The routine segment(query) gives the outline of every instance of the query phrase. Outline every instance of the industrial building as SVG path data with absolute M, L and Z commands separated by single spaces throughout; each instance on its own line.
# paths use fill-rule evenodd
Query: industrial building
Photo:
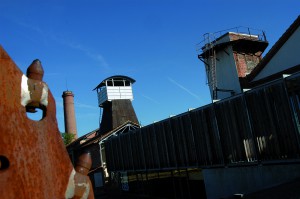
M 204 34 L 204 39 L 201 44 L 205 43 L 203 47 L 201 47 L 202 53 L 197 56 L 205 65 L 207 76 L 207 82 L 209 86 L 211 94 L 211 98 L 214 100 L 219 100 L 241 93 L 248 86 L 245 79 L 262 59 L 262 54 L 268 45 L 265 33 L 262 31 L 253 30 L 249 28 L 239 27 L 241 28 L 236 28 L 236 31 L 245 31 L 243 32 L 228 32 L 216 38 L 216 36 L 223 32 L 219 32 L 211 34 Z
M 129 132 L 108 140 L 104 143 L 106 148 L 107 168 L 116 184 L 120 178 L 120 188 L 125 193 L 139 194 L 151 197 L 174 198 L 228 198 L 232 197 L 259 198 L 292 198 L 300 195 L 299 191 L 292 188 L 299 184 L 300 174 L 299 100 L 300 50 L 300 15 L 274 45 L 263 58 L 262 54 L 268 44 L 267 38 L 263 31 L 254 34 L 250 28 L 245 32 L 233 32 L 210 34 L 206 34 L 201 53 L 197 57 L 204 63 L 207 74 L 207 80 L 211 93 L 212 103 L 207 105 Z
M 99 195 L 103 194 L 104 180 L 108 175 L 106 165 L 106 161 L 104 141 L 108 139 L 133 130 L 139 128 L 140 128 L 137 117 L 131 102 L 133 99 L 132 84 L 136 81 L 128 76 L 116 75 L 107 78 L 100 82 L 100 84 L 94 89 L 97 93 L 98 99 L 98 103 L 101 113 L 99 128 L 79 138 L 67 146 L 67 149 L 72 160 L 74 163 L 81 153 L 88 151 L 92 157 L 92 166 L 89 175 L 93 184 L 94 193 Z M 70 118 L 74 118 L 72 114 Z
M 299 196 L 300 192 L 288 188 L 299 184 L 300 174 L 300 144 L 299 129 L 300 107 L 299 102 L 300 94 L 300 27 L 300 15 L 265 55 L 263 54 L 268 45 L 268 41 L 264 31 L 241 27 L 227 32 L 205 33 L 198 59 L 203 62 L 207 76 L 207 83 L 210 88 L 212 103 L 143 127 L 139 126 L 137 118 L 131 103 L 133 99 L 132 90 L 132 85 L 135 81 L 130 77 L 119 75 L 106 78 L 95 89 L 98 96 L 98 104 L 102 111 L 100 127 L 80 138 L 68 146 L 68 150 L 73 160 L 83 151 L 87 150 L 92 154 L 93 164 L 90 174 L 96 195 L 103 192 L 104 180 L 105 176 L 109 176 L 109 182 L 115 189 L 116 193 L 147 197 L 172 198 L 210 198 L 251 197 L 264 198 L 272 195 L 272 198 L 290 198 Z M 281 190 L 280 194 L 273 190 Z

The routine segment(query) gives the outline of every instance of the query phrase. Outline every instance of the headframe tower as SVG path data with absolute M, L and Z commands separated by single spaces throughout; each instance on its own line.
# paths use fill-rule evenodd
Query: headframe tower
M 128 121 L 134 122 L 134 123 L 138 124 L 138 120 L 136 114 L 132 105 L 133 95 L 132 88 L 132 84 L 136 81 L 128 76 L 119 75 L 115 75 L 117 76 L 112 76 L 105 79 L 93 90 L 97 90 L 98 100 L 98 105 L 103 111 L 101 118 L 100 128 L 99 133 L 104 134 L 112 130 Z

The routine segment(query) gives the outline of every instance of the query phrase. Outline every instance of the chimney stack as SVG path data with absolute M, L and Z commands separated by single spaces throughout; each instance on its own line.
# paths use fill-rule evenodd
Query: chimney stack
M 63 98 L 64 115 L 65 129 L 65 133 L 73 134 L 74 135 L 74 139 L 77 139 L 77 132 L 75 115 L 74 102 L 74 93 L 73 95 L 72 91 L 64 91 L 62 96 Z

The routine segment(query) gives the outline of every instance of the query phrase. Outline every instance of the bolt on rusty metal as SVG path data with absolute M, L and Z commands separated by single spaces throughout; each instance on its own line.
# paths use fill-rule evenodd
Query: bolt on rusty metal
M 76 173 L 74 178 L 75 182 L 75 196 L 72 198 L 80 198 L 87 195 L 89 199 L 90 198 L 93 198 L 93 189 L 88 190 L 87 187 L 93 188 L 90 180 L 88 176 L 87 176 L 90 169 L 92 165 L 92 161 L 90 153 L 82 153 L 84 154 L 80 155 L 76 163 L 75 169 Z
M 0 116 L 1 114 L 0 126 L 0 198 L 6 199 L 42 199 L 79 198 L 94 198 L 91 184 L 88 176 L 82 173 L 82 169 L 74 169 L 63 142 L 57 126 L 55 101 L 46 83 L 42 81 L 44 72 L 40 60 L 34 60 L 27 70 L 27 76 L 23 74 L 13 61 L 0 45 Z M 37 122 L 27 118 L 26 111 L 33 112 L 38 108 L 43 110 L 43 118 Z M 83 164 L 85 170 L 89 168 L 88 165 Z
M 37 59 L 32 62 L 32 63 L 27 69 L 26 76 L 27 74 L 28 80 L 28 86 L 30 93 L 32 101 L 28 104 L 26 106 L 26 111 L 29 112 L 34 113 L 36 112 L 36 108 L 40 108 L 44 112 L 45 111 L 45 107 L 41 104 L 39 102 L 41 96 L 43 91 L 43 85 L 42 81 L 44 73 L 40 60 Z

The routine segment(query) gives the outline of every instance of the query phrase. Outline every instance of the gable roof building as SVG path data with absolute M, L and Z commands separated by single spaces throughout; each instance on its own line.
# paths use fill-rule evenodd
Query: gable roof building
M 68 151 L 73 162 L 75 162 L 81 153 L 87 151 L 91 154 L 92 160 L 92 165 L 90 173 L 90 176 L 94 186 L 94 193 L 101 192 L 103 183 L 102 180 L 107 175 L 106 168 L 106 160 L 104 144 L 105 141 L 111 138 L 138 128 L 140 128 L 137 117 L 131 102 L 133 100 L 132 85 L 135 81 L 135 80 L 129 77 L 121 75 L 116 75 L 107 78 L 100 82 L 100 84 L 93 90 L 97 90 L 98 101 L 98 105 L 101 111 L 101 122 L 99 128 L 96 129 L 79 138 L 67 146 Z
M 254 69 L 247 77 L 248 81 L 251 85 L 257 85 L 280 77 L 284 74 L 290 74 L 300 70 L 300 58 L 299 54 L 300 50 L 300 15 L 290 26 L 274 45 Z

